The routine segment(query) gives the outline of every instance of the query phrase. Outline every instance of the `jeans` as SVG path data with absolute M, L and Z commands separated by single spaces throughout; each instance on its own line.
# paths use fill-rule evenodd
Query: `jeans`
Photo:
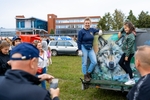
M 93 49 L 93 48 L 90 50 L 85 49 L 85 48 L 82 44 L 81 46 L 83 55 L 82 58 L 82 72 L 84 75 L 88 73 L 86 72 L 91 73 L 92 72 L 97 63 L 96 55 Z M 87 64 L 88 56 L 90 60 L 90 64 L 88 67 Z
M 121 57 L 120 62 L 119 60 L 119 65 L 123 68 L 126 73 L 129 74 L 130 79 L 134 78 L 133 77 L 132 70 L 130 66 L 130 62 L 132 57 L 133 57 L 134 54 L 130 54 L 128 58 L 128 61 L 125 61 L 125 52 Z

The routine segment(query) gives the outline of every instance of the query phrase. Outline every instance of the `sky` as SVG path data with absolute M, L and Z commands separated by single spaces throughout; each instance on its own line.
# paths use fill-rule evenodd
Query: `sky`
M 131 9 L 136 17 L 138 17 L 138 16 L 142 10 L 146 12 L 147 10 L 150 14 L 150 0 L 0 0 L 0 27 L 7 28 L 15 28 L 15 16 L 18 15 L 23 15 L 26 17 L 24 18 L 35 17 L 43 20 L 47 20 L 47 14 L 53 14 L 57 15 L 58 18 L 66 17 L 70 17 L 89 16 L 104 16 L 106 12 L 107 14 L 109 11 L 112 15 L 113 14 L 115 9 L 122 11 L 127 17 Z

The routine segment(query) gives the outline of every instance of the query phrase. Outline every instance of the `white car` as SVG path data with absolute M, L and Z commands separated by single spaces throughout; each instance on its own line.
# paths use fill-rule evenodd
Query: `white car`
M 79 54 L 78 53 L 78 49 L 77 44 L 74 40 L 53 40 L 52 42 L 51 40 L 48 46 L 51 48 L 52 54 L 52 56 L 55 56 L 59 54 L 75 55 Z

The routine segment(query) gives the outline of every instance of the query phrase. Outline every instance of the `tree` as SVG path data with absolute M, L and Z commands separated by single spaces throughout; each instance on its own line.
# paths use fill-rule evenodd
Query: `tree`
M 51 28 L 50 34 L 54 34 L 54 30 L 52 29 Z
M 110 13 L 106 13 L 100 20 L 98 24 L 98 27 L 104 31 L 107 31 L 111 29 L 112 27 L 112 17 Z
M 130 10 L 129 15 L 127 18 L 128 19 L 133 23 L 133 25 L 137 26 L 137 20 L 135 16 L 133 14 L 132 10 Z
M 137 27 L 140 28 L 150 28 L 150 14 L 149 16 L 148 12 L 141 11 L 141 12 L 138 17 L 137 23 Z
M 120 11 L 116 9 L 112 15 L 113 16 L 112 20 L 113 18 L 112 27 L 114 30 L 119 30 L 123 25 L 123 24 L 125 17 L 124 13 L 123 13 Z

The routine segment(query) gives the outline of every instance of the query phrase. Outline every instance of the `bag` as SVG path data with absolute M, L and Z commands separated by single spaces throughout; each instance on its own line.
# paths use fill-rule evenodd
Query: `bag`
M 39 67 L 38 66 L 37 74 L 41 74 L 43 70 L 43 68 Z
M 83 44 L 83 45 L 87 50 L 91 50 L 92 48 L 92 44 Z

